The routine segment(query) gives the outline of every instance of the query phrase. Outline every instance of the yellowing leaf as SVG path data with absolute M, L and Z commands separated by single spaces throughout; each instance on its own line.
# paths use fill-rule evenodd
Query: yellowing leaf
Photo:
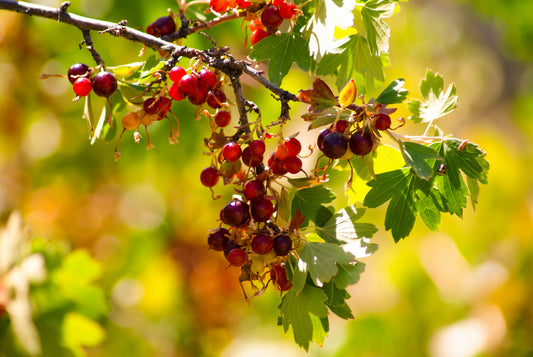
M 354 80 L 352 78 L 344 87 L 340 93 L 339 96 L 339 103 L 342 107 L 346 107 L 352 103 L 355 99 L 357 95 L 357 88 Z

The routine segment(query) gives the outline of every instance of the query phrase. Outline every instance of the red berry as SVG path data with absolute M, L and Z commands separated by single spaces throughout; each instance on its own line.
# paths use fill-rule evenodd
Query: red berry
M 73 84 L 73 89 L 75 93 L 79 96 L 86 96 L 90 93 L 92 89 L 92 85 L 91 81 L 87 78 L 83 77 L 79 77 Z
M 217 84 L 218 80 L 216 75 L 215 74 L 215 73 L 210 70 L 206 69 L 201 69 L 198 74 L 198 84 L 200 88 L 209 89 L 214 88 Z
M 170 16 L 165 16 L 157 19 L 151 24 L 147 30 L 147 33 L 152 25 L 152 34 L 157 37 L 162 37 L 174 33 L 176 30 L 176 25 L 174 19 Z
M 364 132 L 360 130 L 351 135 L 349 142 L 350 149 L 354 154 L 364 156 L 371 152 L 373 147 L 373 142 L 372 135 L 368 132 Z
M 236 2 L 239 8 L 243 9 L 249 7 L 252 3 L 248 1 L 244 0 L 236 0 Z
M 172 100 L 166 97 L 161 97 L 158 102 L 158 106 L 159 110 L 161 113 L 166 115 L 166 114 L 170 109 L 172 104 Z
M 249 205 L 241 201 L 235 200 L 226 205 L 223 209 L 222 214 L 224 222 L 229 225 L 235 227 L 240 227 L 246 225 L 250 220 L 250 210 Z
M 281 160 L 282 161 L 286 159 L 289 155 L 289 149 L 283 144 L 279 144 L 281 145 L 277 145 L 276 150 L 275 148 L 274 154 L 277 160 Z
M 210 233 L 208 236 L 208 244 L 210 248 L 216 251 L 223 251 L 224 247 L 227 243 L 229 239 L 230 233 L 227 229 L 223 228 L 219 228 L 214 232 Z
M 186 98 L 186 96 L 179 91 L 178 87 L 178 83 L 174 82 L 170 87 L 168 93 L 169 95 L 173 100 L 180 101 Z
M 218 13 L 222 13 L 226 12 L 228 5 L 228 4 L 226 0 L 210 0 L 209 6 L 210 6 L 212 10 Z
M 200 105 L 206 102 L 207 94 L 207 90 L 202 88 L 198 88 L 196 92 L 192 95 L 188 97 L 190 102 L 194 105 Z
M 195 94 L 198 89 L 198 82 L 197 77 L 191 74 L 184 74 L 177 83 L 178 89 L 183 95 L 187 96 L 191 96 Z
M 274 211 L 272 202 L 263 197 L 258 199 L 252 200 L 250 206 L 253 219 L 258 222 L 264 222 L 268 220 L 272 215 Z
M 335 131 L 329 133 L 323 138 L 322 147 L 321 151 L 328 157 L 332 159 L 337 159 L 342 157 L 346 153 L 348 146 L 348 142 L 342 133 Z
M 380 113 L 375 116 L 375 122 L 374 126 L 379 130 L 386 130 L 390 128 L 391 124 L 391 120 L 390 116 L 384 113 Z
M 282 18 L 286 19 L 290 19 L 297 14 L 296 5 L 292 3 L 283 2 L 279 7 L 279 14 Z
M 295 156 L 299 154 L 302 148 L 301 144 L 299 140 L 293 137 L 285 141 L 284 145 L 288 148 L 288 156 Z
M 261 28 L 253 31 L 250 38 L 252 46 L 253 45 L 255 45 L 260 41 L 265 38 L 269 36 L 269 33 Z
M 229 251 L 227 255 L 227 259 L 230 264 L 234 266 L 242 266 L 246 261 L 246 254 L 242 249 L 238 248 L 235 248 L 230 251 Z
M 269 253 L 273 248 L 273 242 L 272 238 L 268 235 L 263 233 L 260 233 L 253 237 L 253 238 L 251 242 L 251 247 L 254 252 L 261 255 Z
M 280 256 L 285 256 L 289 253 L 292 248 L 292 239 L 287 235 L 282 234 L 277 236 L 276 236 L 273 241 L 273 248 L 277 255 Z
M 219 174 L 217 169 L 213 167 L 207 167 L 202 170 L 200 177 L 201 182 L 204 186 L 208 187 L 212 187 L 216 185 L 219 179 Z
M 264 196 L 266 192 L 264 184 L 261 181 L 257 180 L 253 180 L 246 182 L 246 183 L 243 188 L 244 195 L 247 199 L 252 200 L 260 198 Z
M 208 92 L 207 99 L 207 103 L 211 108 L 216 109 L 220 108 L 222 107 L 222 103 L 226 102 L 226 97 L 224 93 L 224 92 L 218 89 L 213 89 Z
M 155 98 L 151 97 L 152 98 L 147 98 L 143 103 L 143 109 L 145 113 L 150 114 L 154 114 L 159 111 L 159 104 L 156 100 Z
M 335 130 L 343 134 L 345 134 L 344 133 L 346 129 L 349 125 L 349 123 L 345 120 L 339 120 L 335 125 Z
M 278 7 L 283 3 L 284 3 L 284 0 L 271 0 L 271 2 L 270 3 L 275 6 L 279 6 Z
M 89 78 L 90 73 L 89 68 L 86 64 L 82 63 L 76 63 L 71 66 L 68 71 L 68 77 L 69 81 L 73 84 L 76 80 L 82 77 L 87 78 Z
M 169 77 L 173 82 L 177 82 L 186 74 L 187 74 L 186 70 L 183 67 L 179 66 L 175 66 L 177 67 L 173 67 L 169 72 Z
M 260 19 L 258 18 L 254 19 L 248 24 L 248 27 L 252 32 L 259 29 L 263 29 L 263 25 Z
M 288 291 L 293 284 L 288 281 L 285 268 L 281 265 L 280 264 L 276 264 L 271 267 L 270 274 L 270 276 L 274 285 L 275 285 L 277 289 L 281 291 Z
M 242 154 L 241 148 L 240 147 L 237 143 L 233 142 L 228 142 L 230 143 L 225 144 L 222 150 L 222 153 L 224 157 L 227 161 L 232 162 L 239 160 Z
M 153 32 L 153 23 L 151 23 L 147 28 L 146 32 L 150 35 L 151 35 L 155 34 Z
M 262 164 L 263 160 L 263 156 L 256 156 L 251 154 L 251 151 L 249 147 L 247 147 L 243 150 L 242 155 L 242 160 L 245 165 L 252 167 L 256 167 Z
M 249 147 L 251 154 L 255 156 L 261 156 L 265 153 L 266 147 L 264 141 L 260 140 L 252 140 L 254 141 L 250 142 Z
M 294 174 L 299 173 L 302 169 L 302 163 L 301 159 L 296 156 L 290 156 L 284 161 L 283 166 L 289 173 Z
M 268 28 L 276 29 L 280 26 L 284 19 L 281 16 L 278 7 L 273 5 L 267 5 L 263 10 L 262 14 L 261 15 L 261 20 L 264 26 Z
M 223 111 L 218 111 L 215 116 L 215 122 L 218 127 L 226 127 L 231 121 L 231 113 L 227 111 L 221 110 Z
M 117 89 L 117 81 L 114 75 L 110 72 L 106 71 L 103 71 L 98 73 L 93 77 L 92 82 L 93 90 L 98 96 L 107 97 L 111 96 Z

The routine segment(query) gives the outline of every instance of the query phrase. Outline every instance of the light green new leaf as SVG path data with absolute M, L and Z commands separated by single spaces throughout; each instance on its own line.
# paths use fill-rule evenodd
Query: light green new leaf
M 427 146 L 421 144 L 410 142 L 405 142 L 399 141 L 399 146 L 406 164 L 413 169 L 420 178 L 428 180 L 433 176 L 433 162 L 429 163 L 425 160 L 442 160 L 438 153 L 433 149 Z
M 370 0 L 365 2 L 361 12 L 362 19 L 365 29 L 371 53 L 375 55 L 379 55 L 383 53 L 387 53 L 389 48 L 390 29 L 383 19 L 391 17 L 395 8 L 395 3 L 391 0 Z
M 402 103 L 406 98 L 410 91 L 404 88 L 405 83 L 404 79 L 400 78 L 395 80 L 388 85 L 380 94 L 376 99 L 376 103 L 387 104 L 393 104 Z
M 446 90 L 444 90 L 443 83 L 443 78 L 439 73 L 435 74 L 430 70 L 428 69 L 425 79 L 420 83 L 420 91 L 425 101 L 415 100 L 407 103 L 407 108 L 412 114 L 409 119 L 417 122 L 431 123 L 435 120 L 451 112 L 456 108 L 457 102 L 456 88 L 454 84 L 450 84 Z
M 297 344 L 307 350 L 309 347 L 309 342 L 313 341 L 313 322 L 310 315 L 312 314 L 321 318 L 326 318 L 328 313 L 327 307 L 325 304 L 328 298 L 325 292 L 321 289 L 306 285 L 298 295 L 294 289 L 290 289 L 285 295 L 282 300 L 280 308 L 281 319 L 285 332 L 288 331 L 289 326 L 292 325 L 294 339 Z
M 294 195 L 291 205 L 291 214 L 293 217 L 298 209 L 305 217 L 304 225 L 310 220 L 314 222 L 318 221 L 319 209 L 323 204 L 332 202 L 335 198 L 335 194 L 329 189 L 321 185 L 300 189 Z
M 97 323 L 78 313 L 70 312 L 65 315 L 61 328 L 62 341 L 65 347 L 69 348 L 77 357 L 84 357 L 88 355 L 84 348 L 87 347 L 91 347 L 99 345 L 103 340 L 105 336 L 105 330 Z
M 301 69 L 305 71 L 309 70 L 312 58 L 309 56 L 308 43 L 299 34 L 291 33 L 283 33 L 278 36 L 269 36 L 257 43 L 249 54 L 250 59 L 257 61 L 269 60 L 268 69 L 268 76 L 271 82 L 278 86 L 281 85 L 282 79 L 286 76 L 290 69 L 294 61 Z
M 326 222 L 324 226 L 317 228 L 317 231 L 322 238 L 327 242 L 334 243 L 338 243 L 342 242 L 347 243 L 351 243 L 353 240 L 365 237 L 370 238 L 377 232 L 377 228 L 372 223 L 357 223 L 356 221 L 364 214 L 365 210 L 361 208 L 358 211 L 355 206 L 348 206 L 338 212 Z

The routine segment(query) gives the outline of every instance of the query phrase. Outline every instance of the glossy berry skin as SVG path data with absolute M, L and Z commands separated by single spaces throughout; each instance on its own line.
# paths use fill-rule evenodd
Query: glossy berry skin
M 293 137 L 285 141 L 284 145 L 288 148 L 288 155 L 289 157 L 298 155 L 301 151 L 302 147 L 300 141 L 297 139 Z
M 230 233 L 227 229 L 223 228 L 220 228 L 213 232 L 208 235 L 208 244 L 210 248 L 216 251 L 223 251 L 225 246 L 227 243 L 229 239 Z
M 89 95 L 92 89 L 92 85 L 91 81 L 87 78 L 83 77 L 79 77 L 73 84 L 73 89 L 76 94 L 81 97 Z
M 265 38 L 269 36 L 269 33 L 263 29 L 261 28 L 259 29 L 257 29 L 252 32 L 250 39 L 252 46 L 257 44 L 259 42 Z
M 249 147 L 251 154 L 255 156 L 260 156 L 264 155 L 266 148 L 264 141 L 260 140 L 252 140 L 254 141 L 250 142 Z
M 386 130 L 390 128 L 391 124 L 391 120 L 390 116 L 384 113 L 380 113 L 375 116 L 375 121 L 374 126 L 379 130 Z
M 231 121 L 231 113 L 227 111 L 225 111 L 221 110 L 223 111 L 218 111 L 215 116 L 215 122 L 218 127 L 224 127 L 228 126 Z
M 218 13 L 222 13 L 226 12 L 228 5 L 226 0 L 210 0 L 209 5 L 212 10 Z
M 143 110 L 148 114 L 154 114 L 159 111 L 159 107 L 158 103 L 155 98 L 151 97 L 152 98 L 147 98 L 143 103 Z
M 277 289 L 281 291 L 288 291 L 293 284 L 288 281 L 285 268 L 281 265 L 280 264 L 276 264 L 271 267 L 270 274 L 273 283 Z
M 161 97 L 158 102 L 158 106 L 160 113 L 166 115 L 167 112 L 171 109 L 172 101 L 170 98 L 166 97 Z
M 194 105 L 200 105 L 206 102 L 207 94 L 207 90 L 202 88 L 198 88 L 196 92 L 188 97 L 189 101 Z
M 114 75 L 110 72 L 106 71 L 103 71 L 98 73 L 93 77 L 92 82 L 93 90 L 98 96 L 107 97 L 111 96 L 116 91 L 118 86 L 117 81 Z
M 202 184 L 207 187 L 211 187 L 215 186 L 218 182 L 219 178 L 219 174 L 217 169 L 213 167 L 208 167 L 203 169 L 201 173 L 200 178 Z
M 242 152 L 242 160 L 244 164 L 250 167 L 256 167 L 262 164 L 263 160 L 263 156 L 258 156 L 252 155 L 249 147 L 246 147 Z
M 277 160 L 281 160 L 282 161 L 286 159 L 289 155 L 289 149 L 283 144 L 281 144 L 277 146 L 274 152 L 274 154 Z
M 178 83 L 174 82 L 170 87 L 168 91 L 168 94 L 173 100 L 180 101 L 186 98 L 186 96 L 178 90 Z
M 251 200 L 258 199 L 264 196 L 266 192 L 264 184 L 261 181 L 257 180 L 253 180 L 246 182 L 246 183 L 243 188 L 243 192 L 245 197 L 249 200 Z
M 177 67 L 173 67 L 169 72 L 169 78 L 174 82 L 178 82 L 183 76 L 187 74 L 186 70 L 183 67 L 179 66 L 175 66 Z
M 231 265 L 236 266 L 238 267 L 243 265 L 246 261 L 246 254 L 242 249 L 238 248 L 235 248 L 228 252 L 228 253 L 226 258 Z
M 371 133 L 361 131 L 357 131 L 351 135 L 349 142 L 350 149 L 354 154 L 362 156 L 366 155 L 372 151 L 373 145 L 373 141 Z
M 320 150 L 322 150 L 323 146 L 323 141 L 325 136 L 329 134 L 329 133 L 333 131 L 330 129 L 323 129 L 319 134 L 317 138 L 317 145 Z
M 267 5 L 263 10 L 261 16 L 261 21 L 265 27 L 269 28 L 276 29 L 280 26 L 284 19 L 281 16 L 279 12 L 279 8 L 277 6 L 271 5 Z
M 279 160 L 273 160 L 269 166 L 270 172 L 274 174 L 275 175 L 282 176 L 286 174 L 288 172 L 287 171 L 284 166 L 284 162 Z
M 222 103 L 226 102 L 226 96 L 224 92 L 218 89 L 213 89 L 208 92 L 207 99 L 207 103 L 210 107 L 214 109 L 218 109 L 222 107 Z
M 215 73 L 210 70 L 203 68 L 205 69 L 201 69 L 198 73 L 198 83 L 200 88 L 203 88 L 207 90 L 213 88 L 217 85 L 218 80 L 215 74 Z
M 292 248 L 292 240 L 289 236 L 284 234 L 279 234 L 281 235 L 276 236 L 273 241 L 273 248 L 276 253 L 276 255 L 280 256 L 284 256 L 288 255 Z
M 286 170 L 291 174 L 295 174 L 301 171 L 302 169 L 302 164 L 303 166 L 301 159 L 296 156 L 290 156 L 284 161 L 283 165 Z
M 263 233 L 260 233 L 253 237 L 252 241 L 251 242 L 251 247 L 254 252 L 261 255 L 269 253 L 273 248 L 273 242 L 272 238 L 268 235 Z
M 225 144 L 222 150 L 222 153 L 225 159 L 230 162 L 234 162 L 240 159 L 242 152 L 240 147 L 237 143 L 233 142 L 228 142 L 230 143 Z
M 187 74 L 183 76 L 182 76 L 180 80 L 177 82 L 178 89 L 183 95 L 187 96 L 191 96 L 195 94 L 198 89 L 198 82 L 197 77 L 191 74 Z
M 68 71 L 68 77 L 69 81 L 73 84 L 76 80 L 82 77 L 88 78 L 90 74 L 89 69 L 89 68 L 86 64 L 82 63 L 76 63 L 71 66 Z
M 339 120 L 335 125 L 335 130 L 339 132 L 344 134 L 344 133 L 346 129 L 349 125 L 349 123 L 345 120 Z
M 174 33 L 176 30 L 176 26 L 175 22 L 173 18 L 169 16 L 165 16 L 157 19 L 151 24 L 147 30 L 148 33 L 154 36 L 159 37 L 165 36 Z
M 222 210 L 223 220 L 228 225 L 235 227 L 240 227 L 246 225 L 250 220 L 250 210 L 249 205 L 241 201 L 235 200 L 226 205 Z
M 346 152 L 348 148 L 348 142 L 342 133 L 337 132 L 333 131 L 324 136 L 322 143 L 321 151 L 328 157 L 332 159 L 337 159 L 342 157 Z
M 297 14 L 296 5 L 293 3 L 283 2 L 279 7 L 279 13 L 282 18 L 286 19 L 290 19 Z
M 263 197 L 258 199 L 252 200 L 250 206 L 253 219 L 258 222 L 265 222 L 270 219 L 274 211 L 272 202 Z

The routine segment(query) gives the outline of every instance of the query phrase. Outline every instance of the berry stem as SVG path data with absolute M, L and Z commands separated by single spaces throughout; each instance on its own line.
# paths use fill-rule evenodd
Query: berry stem
M 85 45 L 86 49 L 90 52 L 97 65 L 100 66 L 104 67 L 105 66 L 104 62 L 99 54 L 95 49 L 93 43 L 90 33 L 90 30 L 86 29 L 83 29 L 82 32 L 84 40 L 82 44 L 85 43 Z

